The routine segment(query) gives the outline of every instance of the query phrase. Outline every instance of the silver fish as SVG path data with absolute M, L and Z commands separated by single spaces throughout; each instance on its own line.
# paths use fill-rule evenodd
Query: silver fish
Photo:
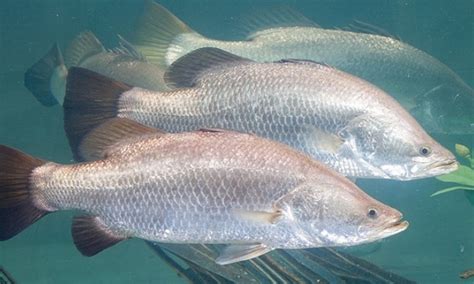
M 396 234 L 406 229 L 408 224 L 398 211 L 370 197 L 351 182 L 334 171 L 283 144 L 252 135 L 226 131 L 210 130 L 176 134 L 164 134 L 125 119 L 115 118 L 101 125 L 84 137 L 79 150 L 95 157 L 95 161 L 71 165 L 63 165 L 39 160 L 5 146 L 0 146 L 0 240 L 8 239 L 49 211 L 80 209 L 90 215 L 74 218 L 72 231 L 74 242 L 83 254 L 90 256 L 122 240 L 133 237 L 167 243 L 216 243 L 231 244 L 216 260 L 220 265 L 253 258 L 277 248 L 295 249 L 312 247 L 349 246 L 370 242 Z
M 382 88 L 396 99 L 416 117 L 427 131 L 441 133 L 474 133 L 474 90 L 447 66 L 428 54 L 394 38 L 376 34 L 371 34 L 346 30 L 324 29 L 314 24 L 303 16 L 294 15 L 286 16 L 285 11 L 279 11 L 275 14 L 262 12 L 260 16 L 249 21 L 267 23 L 262 28 L 257 27 L 244 41 L 226 41 L 207 38 L 194 31 L 163 7 L 151 1 L 147 1 L 145 12 L 138 26 L 135 44 L 150 61 L 163 66 L 168 66 L 182 56 L 196 49 L 204 47 L 215 47 L 240 56 L 263 62 L 280 60 L 286 58 L 305 59 L 326 63 L 339 69 L 362 78 Z M 361 28 L 366 31 L 367 25 Z
M 178 88 L 167 92 L 157 92 L 131 87 L 82 69 L 72 69 L 68 84 L 65 105 L 65 129 L 84 128 L 84 124 L 97 123 L 104 119 L 117 116 L 130 119 L 169 132 L 189 131 L 205 127 L 230 129 L 252 133 L 285 143 L 308 154 L 313 158 L 323 162 L 344 175 L 359 178 L 379 178 L 404 180 L 428 177 L 454 171 L 458 166 L 454 156 L 430 137 L 410 115 L 393 99 L 381 90 L 367 82 L 331 67 L 308 61 L 287 60 L 271 63 L 257 63 L 214 48 L 204 48 L 192 52 L 176 61 L 169 69 L 165 75 L 168 84 Z M 75 139 L 69 135 L 73 149 Z
M 147 62 L 145 58 L 126 41 L 119 36 L 120 42 L 120 46 L 112 50 L 106 50 L 101 43 L 91 31 L 84 31 L 77 36 L 70 44 L 65 53 L 64 60 L 58 45 L 54 44 L 47 54 L 25 72 L 25 85 L 34 95 L 39 102 L 46 106 L 51 106 L 57 104 L 63 104 L 65 92 L 65 86 L 69 67 L 77 66 L 85 68 L 124 82 L 152 90 L 160 91 L 167 89 L 163 79 L 164 69 Z

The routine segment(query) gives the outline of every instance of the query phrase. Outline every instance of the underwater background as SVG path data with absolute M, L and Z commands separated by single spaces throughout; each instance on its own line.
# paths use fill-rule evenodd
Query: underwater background
M 143 8 L 143 1 L 121 0 L 1 0 L 0 8 L 0 143 L 14 147 L 41 158 L 66 163 L 72 162 L 72 156 L 63 129 L 62 110 L 60 106 L 46 108 L 38 103 L 23 85 L 23 72 L 44 55 L 56 40 L 64 48 L 74 36 L 86 29 L 92 30 L 107 47 L 114 47 L 117 42 L 116 33 L 131 39 L 134 25 Z M 207 36 L 220 39 L 237 39 L 242 34 L 239 30 L 239 17 L 254 10 L 279 5 L 286 5 L 296 9 L 323 27 L 345 27 L 354 20 L 359 20 L 382 28 L 406 42 L 430 54 L 453 69 L 470 86 L 474 86 L 474 1 L 470 0 L 357 1 L 328 0 L 320 1 L 230 1 L 230 0 L 158 1 L 195 30 Z M 429 196 L 447 185 L 433 178 L 404 182 L 380 180 L 358 180 L 357 184 L 375 198 L 400 210 L 410 222 L 409 230 L 378 243 L 344 250 L 369 261 L 384 269 L 420 283 L 472 283 L 473 279 L 465 280 L 459 279 L 459 273 L 474 267 L 474 208 L 462 190 L 434 197 Z M 75 212 L 60 212 L 47 216 L 11 240 L 0 243 L 0 265 L 19 283 L 165 283 L 185 283 L 142 240 L 134 239 L 120 244 L 92 258 L 83 257 L 74 246 L 70 234 L 71 218 Z M 437 135 L 432 136 L 453 152 L 455 142 L 474 148 L 473 135 Z

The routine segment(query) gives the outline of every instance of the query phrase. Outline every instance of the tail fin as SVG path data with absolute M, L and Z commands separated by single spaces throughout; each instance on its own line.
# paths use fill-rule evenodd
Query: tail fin
M 77 35 L 73 40 L 68 47 L 65 52 L 65 58 L 66 66 L 71 67 L 75 66 L 79 66 L 82 61 L 91 56 L 106 51 L 102 44 L 91 31 L 84 31 Z
M 64 126 L 70 145 L 74 152 L 76 160 L 80 160 L 80 156 L 76 152 L 84 135 L 97 126 L 112 118 L 116 117 L 117 113 L 117 105 L 121 94 L 131 89 L 132 87 L 120 82 L 109 78 L 89 70 L 76 67 L 70 69 L 67 82 L 64 106 Z
M 48 212 L 35 207 L 32 192 L 34 189 L 31 185 L 30 175 L 33 170 L 46 162 L 35 158 L 14 149 L 0 145 L 0 240 L 6 240 L 11 238 L 45 215 Z
M 196 33 L 184 23 L 165 8 L 151 0 L 146 1 L 144 13 L 140 19 L 137 26 L 135 42 L 134 43 L 147 60 L 152 63 L 162 67 L 167 67 L 166 56 L 168 48 L 172 42 L 178 35 L 186 33 Z
M 43 106 L 52 106 L 59 103 L 62 104 L 62 99 L 64 96 L 64 86 L 67 74 L 67 68 L 65 67 L 62 55 L 57 43 L 55 43 L 45 56 L 28 69 L 24 76 L 24 85 L 35 97 Z

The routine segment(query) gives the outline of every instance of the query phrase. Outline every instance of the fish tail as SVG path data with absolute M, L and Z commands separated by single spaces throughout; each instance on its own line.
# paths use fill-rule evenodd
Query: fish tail
M 24 76 L 24 85 L 35 97 L 43 106 L 52 106 L 59 103 L 62 104 L 62 99 L 64 96 L 64 87 L 61 89 L 60 85 L 64 86 L 67 75 L 67 69 L 65 66 L 62 54 L 56 42 L 49 51 L 37 62 L 28 69 Z M 55 89 L 56 81 L 59 86 Z
M 198 34 L 190 28 L 183 22 L 165 8 L 151 0 L 147 0 L 145 4 L 144 12 L 139 21 L 135 33 L 135 39 L 134 43 L 147 60 L 152 63 L 162 67 L 166 67 L 169 65 L 166 61 L 166 56 L 169 50 L 169 47 L 178 35 L 188 33 Z
M 45 163 L 45 161 L 35 158 L 19 151 L 0 144 L 0 240 L 6 240 L 13 237 L 42 217 L 49 212 L 35 206 L 34 197 L 32 193 L 35 189 L 32 185 L 30 177 L 33 170 Z
M 108 120 L 117 116 L 117 112 L 118 102 L 121 95 L 132 88 L 126 84 L 112 79 L 86 69 L 77 67 L 74 67 L 70 69 L 66 87 L 66 94 L 64 104 L 64 128 L 76 160 L 82 160 L 77 150 L 81 142 L 83 137 L 93 129 L 102 124 Z

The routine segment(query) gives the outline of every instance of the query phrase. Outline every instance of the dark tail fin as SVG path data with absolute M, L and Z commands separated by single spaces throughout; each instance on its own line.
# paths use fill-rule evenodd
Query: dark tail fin
M 31 186 L 30 179 L 31 172 L 36 168 L 40 166 L 46 162 L 35 158 L 14 149 L 0 145 L 0 240 L 6 240 L 11 238 L 45 215 L 48 212 L 35 207 L 32 191 L 35 189 Z
M 51 87 L 52 80 L 56 80 L 64 82 L 67 75 L 67 71 L 59 48 L 57 44 L 54 44 L 47 54 L 27 70 L 24 76 L 24 85 L 35 97 L 40 103 L 46 106 L 52 106 L 62 102 L 58 102 L 58 96 L 62 97 L 64 94 L 55 94 Z M 53 78 L 53 76 L 57 76 L 62 78 Z
M 131 87 L 127 85 L 86 69 L 75 67 L 70 69 L 67 82 L 65 99 L 64 104 L 64 126 L 70 145 L 73 150 L 76 159 L 81 160 L 77 153 L 78 147 L 84 135 L 97 126 L 112 118 L 116 117 L 117 113 L 117 105 L 121 94 L 131 89 Z

